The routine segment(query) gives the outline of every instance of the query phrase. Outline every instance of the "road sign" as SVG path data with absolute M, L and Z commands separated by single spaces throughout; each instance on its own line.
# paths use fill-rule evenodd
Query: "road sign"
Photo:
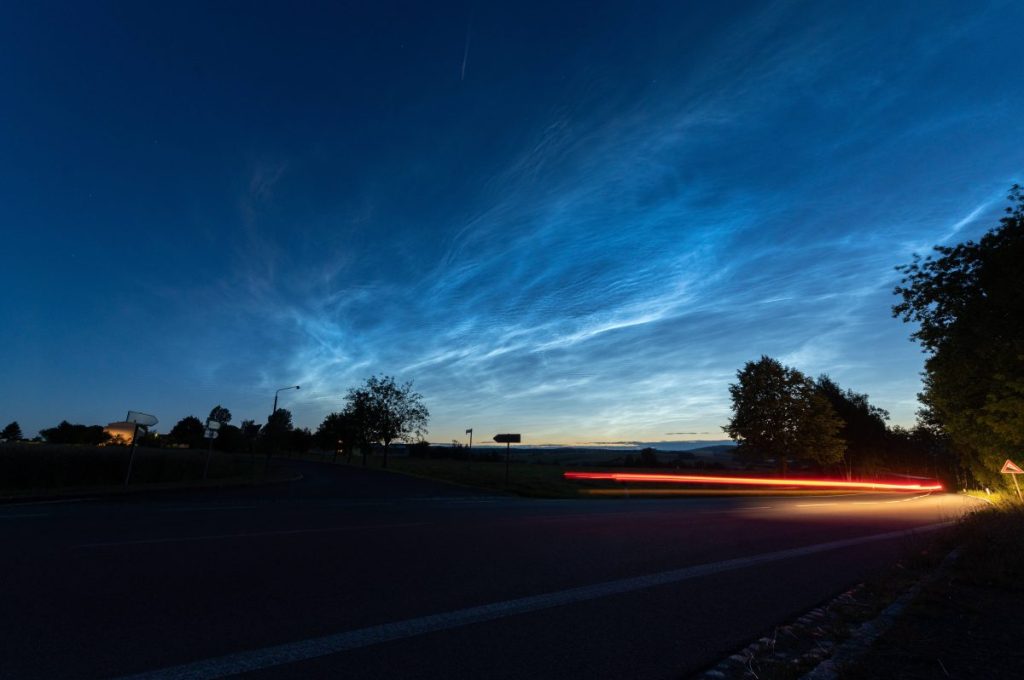
M 140 412 L 129 411 L 125 421 L 135 423 L 142 426 L 152 426 L 158 424 L 158 419 L 153 415 Z
M 211 430 L 219 430 L 221 426 L 220 422 L 212 419 L 208 419 L 206 423 L 206 429 Z
M 203 436 L 207 439 L 216 439 L 219 434 L 215 429 L 206 429 Z
M 521 443 L 521 435 L 517 433 L 515 434 L 498 434 L 494 436 L 493 441 L 500 443 Z
M 1001 473 L 1014 475 L 1012 477 L 1018 497 L 1021 502 L 1024 502 L 1024 496 L 1022 496 L 1016 476 L 1019 474 L 1024 474 L 1024 470 L 1007 458 L 1001 470 Z
M 1000 472 L 1004 474 L 1024 474 L 1024 469 L 1022 469 L 1014 463 L 1009 459 L 1007 459 L 1004 464 Z

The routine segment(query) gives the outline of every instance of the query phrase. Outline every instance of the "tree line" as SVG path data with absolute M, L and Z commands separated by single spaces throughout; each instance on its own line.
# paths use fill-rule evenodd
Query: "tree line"
M 849 479 L 889 474 L 928 475 L 942 478 L 952 485 L 961 485 L 966 478 L 945 437 L 926 424 L 920 423 L 911 429 L 888 425 L 889 413 L 870 403 L 868 395 L 843 388 L 827 374 L 814 379 L 768 356 L 762 356 L 759 360 L 747 362 L 737 373 L 737 380 L 729 387 L 733 414 L 723 429 L 737 444 L 737 456 L 749 465 L 773 463 L 780 475 L 785 476 L 791 463 L 841 475 Z
M 827 470 L 841 468 L 847 475 L 918 471 L 938 476 L 954 488 L 1013 485 L 1000 471 L 1004 459 L 1024 456 L 1024 282 L 1024 187 L 1013 185 L 1004 217 L 977 242 L 969 240 L 954 246 L 936 246 L 926 258 L 915 254 L 911 263 L 896 267 L 903 277 L 894 291 L 902 300 L 891 308 L 893 316 L 916 326 L 910 337 L 926 354 L 917 423 L 910 429 L 888 426 L 888 413 L 870 404 L 867 395 L 843 389 L 826 375 L 814 380 L 766 355 L 743 366 L 730 388 L 733 415 L 724 429 L 738 444 L 738 454 L 750 463 L 773 461 L 784 475 L 789 460 L 802 461 Z
M 414 390 L 412 382 L 398 383 L 393 376 L 379 375 L 368 378 L 361 386 L 348 390 L 341 409 L 326 416 L 314 432 L 307 428 L 295 428 L 290 410 L 281 408 L 270 414 L 263 425 L 251 420 L 243 420 L 237 425 L 232 424 L 233 416 L 229 409 L 219 404 L 212 408 L 206 420 L 218 422 L 217 437 L 211 441 L 214 449 L 231 453 L 265 453 L 287 452 L 303 454 L 315 448 L 351 457 L 356 450 L 361 452 L 364 464 L 372 448 L 379 448 L 382 453 L 382 465 L 386 468 L 391 445 L 398 441 L 425 444 L 419 441 L 426 433 L 430 414 L 421 394 Z M 153 433 L 141 434 L 138 442 L 140 446 L 203 448 L 211 442 L 206 439 L 206 422 L 193 414 L 180 419 L 163 437 Z M 99 425 L 89 426 L 62 421 L 57 426 L 40 430 L 40 439 L 51 444 L 98 446 L 123 443 Z M 3 429 L 0 439 L 7 441 L 23 440 L 21 428 L 14 422 Z
M 386 467 L 391 446 L 395 441 L 414 442 L 426 435 L 429 411 L 423 402 L 423 396 L 414 390 L 412 382 L 398 383 L 393 376 L 380 375 L 368 377 L 363 384 L 347 391 L 341 410 L 327 414 L 314 433 L 307 428 L 294 428 L 291 411 L 281 408 L 269 415 L 266 424 L 260 425 L 251 420 L 244 420 L 238 427 L 231 425 L 232 415 L 228 409 L 218 405 L 211 410 L 209 418 L 221 424 L 213 444 L 217 449 L 229 452 L 290 452 L 303 454 L 315 448 L 350 458 L 356 450 L 361 452 L 364 465 L 370 450 L 377 446 L 382 452 L 382 465 Z M 194 416 L 188 416 L 177 423 L 167 437 L 172 445 L 203 446 L 205 424 Z

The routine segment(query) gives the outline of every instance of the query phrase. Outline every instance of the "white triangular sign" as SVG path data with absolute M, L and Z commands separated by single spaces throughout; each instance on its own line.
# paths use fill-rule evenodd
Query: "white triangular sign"
M 1010 460 L 1008 458 L 1001 469 L 1001 473 L 1008 474 L 1024 474 L 1024 470 Z

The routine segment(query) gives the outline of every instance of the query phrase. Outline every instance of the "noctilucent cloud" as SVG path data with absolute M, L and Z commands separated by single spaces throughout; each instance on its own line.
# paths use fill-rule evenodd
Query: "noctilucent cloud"
M 727 386 L 743 363 L 764 354 L 870 395 L 899 424 L 913 423 L 923 357 L 891 310 L 897 265 L 932 246 L 976 237 L 995 224 L 1024 158 L 1024 90 L 1018 50 L 1024 6 L 1016 2 L 840 3 L 368 3 L 310 8 L 304 3 L 5 3 L 0 12 L 0 225 L 3 235 L 0 421 L 18 420 L 28 436 L 59 421 L 107 423 L 134 409 L 158 414 L 164 433 L 181 417 L 224 404 L 240 419 L 266 420 L 276 387 L 303 385 L 281 397 L 299 425 L 314 428 L 352 386 L 381 371 L 414 382 L 432 412 L 430 441 L 521 431 L 528 444 L 718 439 L 729 412 Z

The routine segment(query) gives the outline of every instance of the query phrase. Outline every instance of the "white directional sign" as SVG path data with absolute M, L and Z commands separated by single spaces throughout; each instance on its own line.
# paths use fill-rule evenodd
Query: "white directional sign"
M 133 411 L 129 411 L 125 421 L 135 423 L 141 426 L 147 427 L 155 425 L 158 423 L 158 419 L 154 415 Z
M 209 428 L 204 431 L 204 437 L 207 439 L 216 439 L 219 434 L 215 429 L 209 429 Z
M 212 419 L 208 419 L 206 423 L 206 428 L 209 430 L 219 430 L 221 426 L 220 422 Z

